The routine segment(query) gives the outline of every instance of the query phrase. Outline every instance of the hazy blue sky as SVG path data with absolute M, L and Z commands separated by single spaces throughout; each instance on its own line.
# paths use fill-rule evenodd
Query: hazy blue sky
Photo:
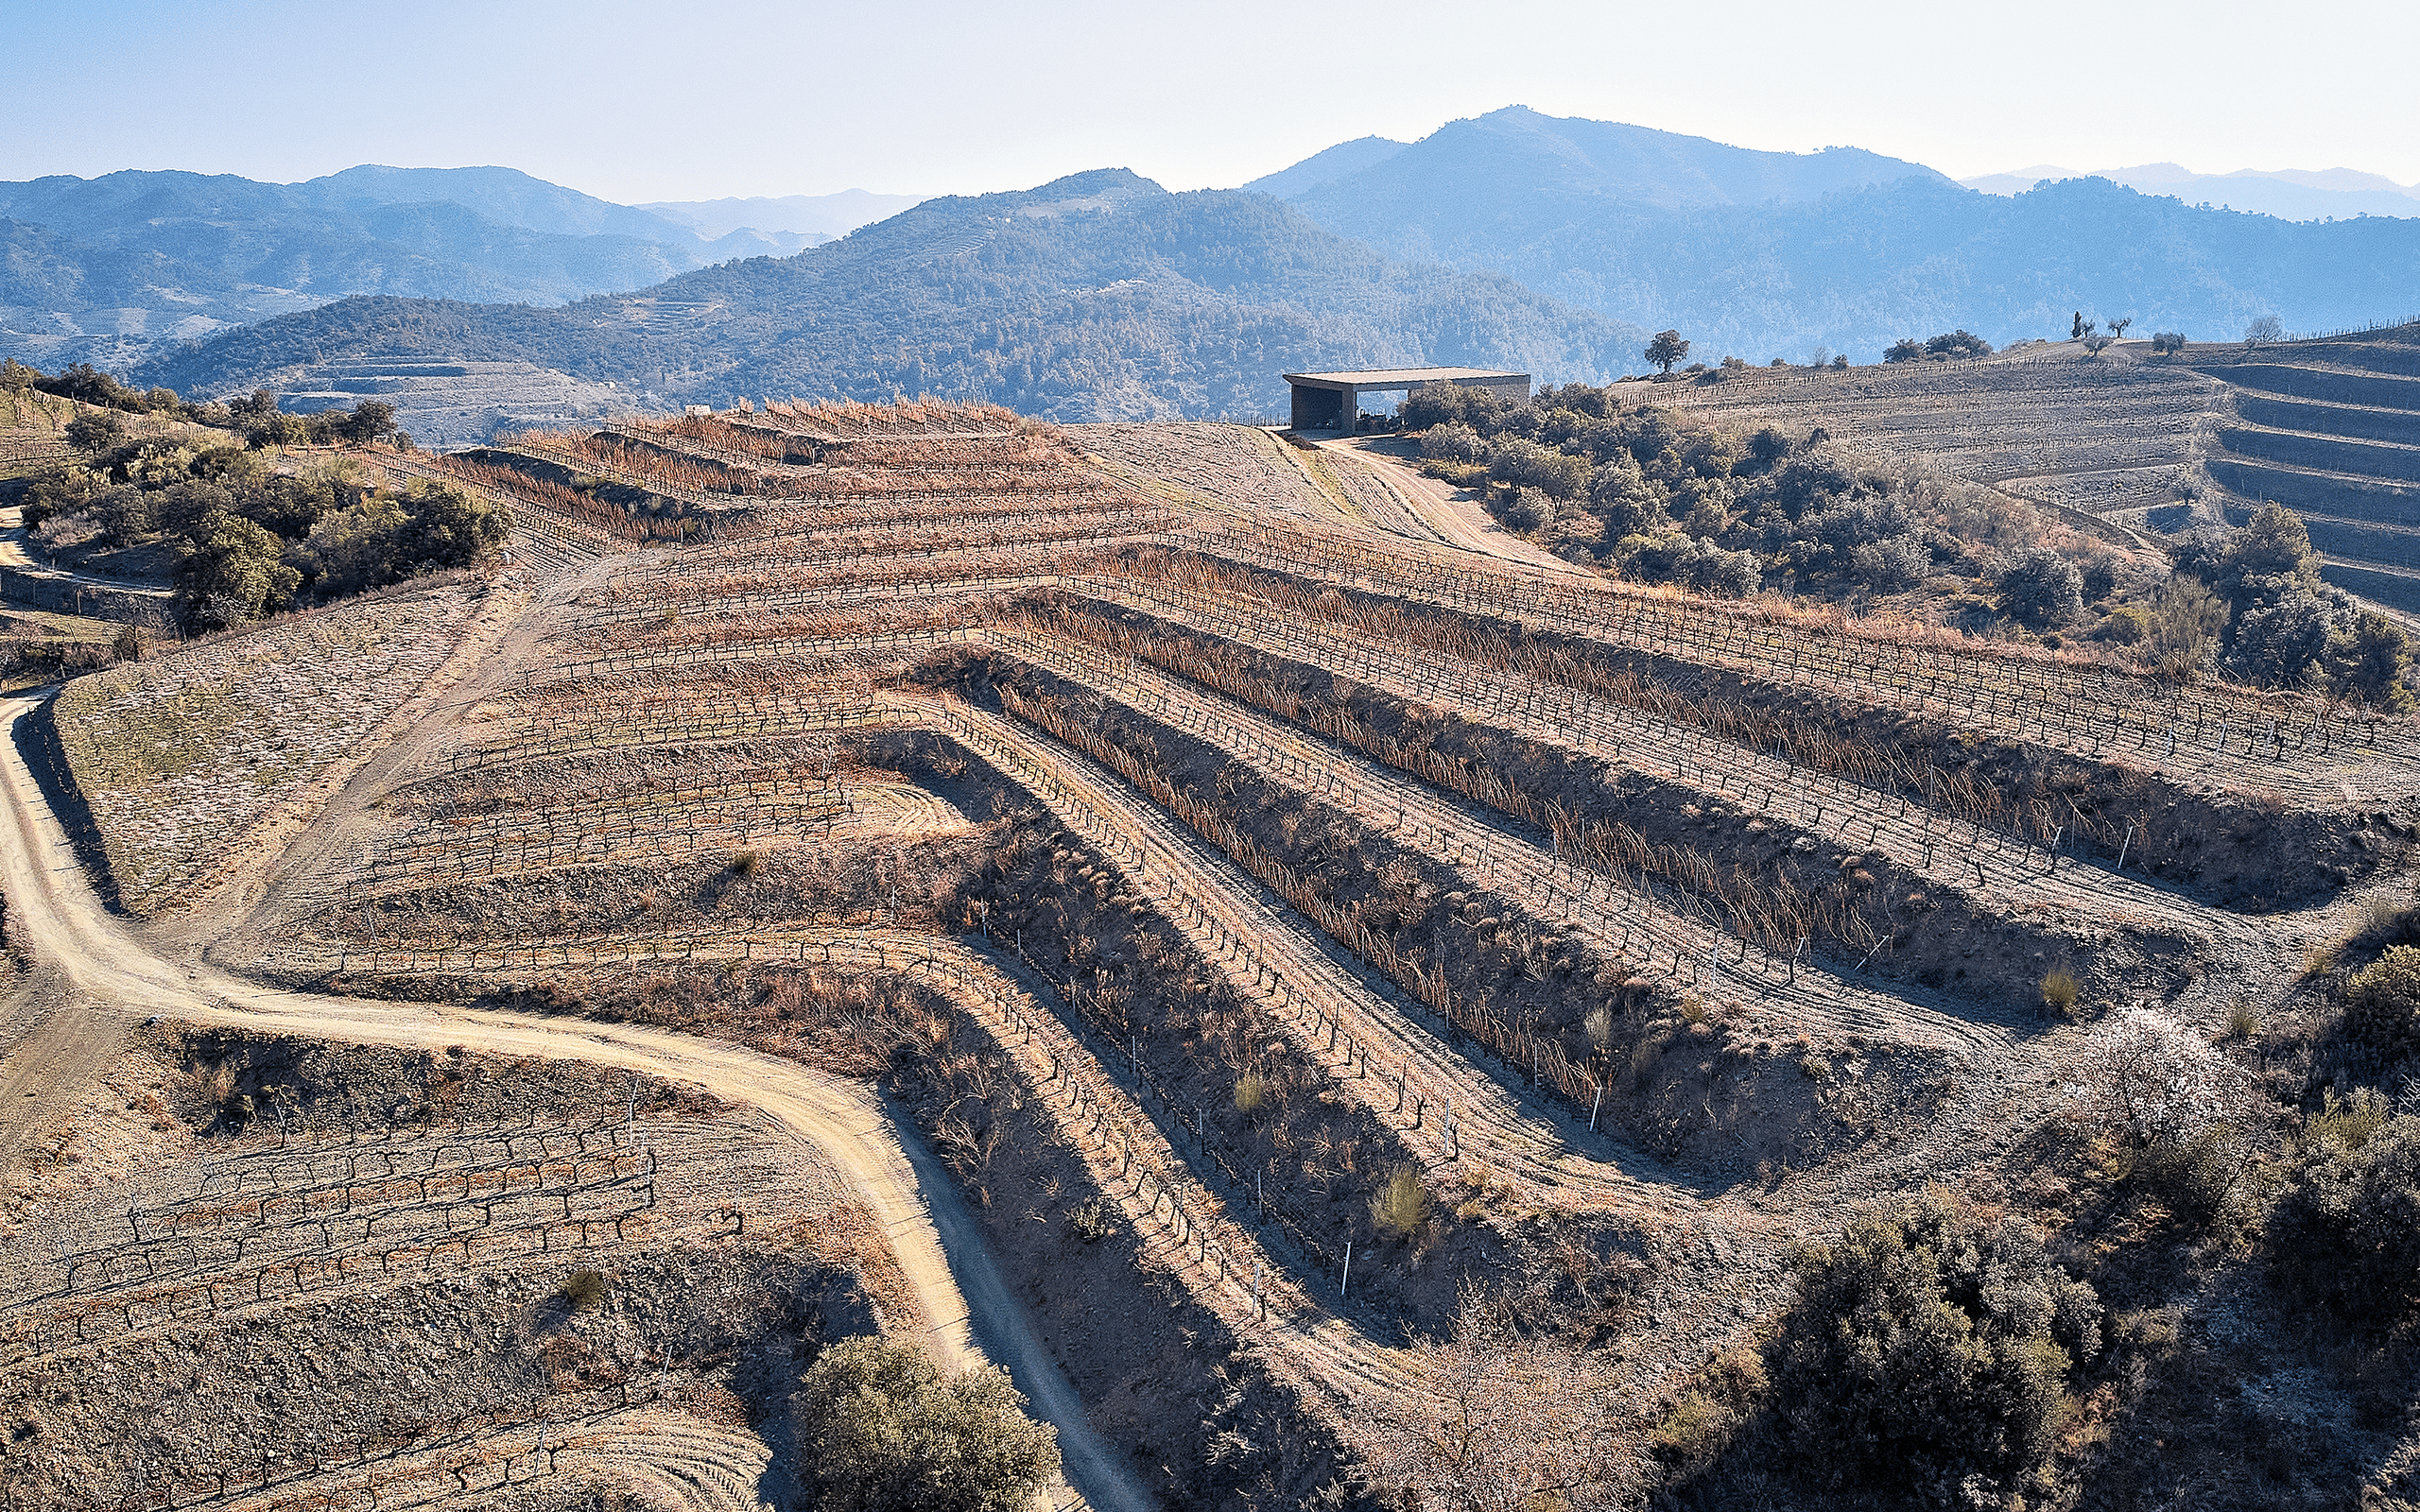
M 2398 74 L 2420 49 L 2420 5 L 2346 0 L 1861 4 L 1777 3 L 1303 5 L 1299 3 L 705 5 L 440 3 L 387 6 L 136 0 L 104 8 L 0 0 L 11 129 L 0 135 L 0 179 L 174 167 L 286 181 L 368 162 L 410 165 L 503 163 L 618 201 L 838 191 L 968 192 L 1027 186 L 1076 169 L 1123 164 L 1177 188 L 1236 185 L 1340 140 L 1373 133 L 1408 139 L 1505 104 L 1663 128 L 1769 150 L 1857 145 L 1964 176 L 2047 162 L 2091 168 L 2173 160 L 2198 171 L 2342 165 L 2420 181 L 2420 115 Z

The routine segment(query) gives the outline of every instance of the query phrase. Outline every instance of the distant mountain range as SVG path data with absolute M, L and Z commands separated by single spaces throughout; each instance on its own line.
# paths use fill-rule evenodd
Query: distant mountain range
M 1642 128 L 1551 118 L 1516 107 L 1450 125 L 1413 145 L 1347 144 L 1264 181 L 1303 186 L 1287 200 L 1330 230 L 1398 257 L 1505 275 L 1570 303 L 1645 327 L 1677 326 L 1698 343 L 1694 355 L 1804 360 L 1820 347 L 1871 361 L 1893 339 L 1965 327 L 1996 341 L 2066 335 L 2072 314 L 2135 317 L 2141 327 L 2231 338 L 2256 317 L 2274 313 L 2294 330 L 2324 329 L 2411 315 L 2420 301 L 2420 221 L 2377 218 L 2319 226 L 2196 208 L 2098 180 L 2066 180 L 2011 198 L 1975 193 L 1921 165 L 1845 147 L 1801 155 L 1757 152 Z
M 2140 189 L 2092 176 L 1981 194 L 1921 164 L 1845 146 L 1801 154 L 1756 151 L 1634 126 L 1551 117 L 1518 107 L 1451 124 L 1417 142 L 1346 141 L 1238 190 L 1173 195 L 1124 170 L 1102 169 L 1025 192 L 925 200 L 867 193 L 616 205 L 504 168 L 360 168 L 294 185 L 157 172 L 0 184 L 0 352 L 52 368 L 78 359 L 204 393 L 267 384 L 314 395 L 348 362 L 527 362 L 666 404 L 781 395 L 887 398 L 898 391 L 984 398 L 1058 418 L 1275 414 L 1285 368 L 1443 362 L 1516 366 L 1549 383 L 1644 370 L 1644 332 L 1678 326 L 1700 359 L 1806 360 L 1822 350 L 1873 362 L 1892 341 L 1963 328 L 1997 342 L 2066 335 L 2074 311 L 2211 340 L 2272 313 L 2299 332 L 2409 317 L 2420 303 L 2420 218 L 2375 215 L 2317 224 L 2200 207 L 2209 183 L 2159 167 L 2127 170 Z M 2224 180 L 2310 195 L 2404 195 L 2387 180 L 2337 173 Z
M 350 300 L 233 331 L 143 366 L 137 379 L 206 395 L 283 384 L 320 364 L 402 358 L 528 362 L 661 399 L 727 404 L 737 397 L 846 397 L 875 402 L 902 393 L 985 399 L 1061 421 L 1281 413 L 1286 369 L 1432 364 L 1506 365 L 1559 379 L 1605 379 L 1634 364 L 1644 331 L 1537 295 L 1507 278 L 1390 260 L 1263 195 L 1230 190 L 1174 194 L 1124 169 L 1104 169 L 1017 193 L 938 198 L 791 258 L 752 258 L 683 274 L 636 295 L 597 295 L 559 308 L 380 298 Z
M 87 180 L 65 176 L 0 184 L 0 352 L 52 367 L 78 359 L 121 367 L 142 359 L 155 343 L 197 339 L 217 330 L 363 293 L 547 303 L 649 285 L 676 273 L 735 257 L 791 252 L 807 244 L 796 232 L 738 231 L 712 239 L 666 216 L 597 199 L 508 168 L 406 169 L 364 165 L 299 184 L 267 184 L 231 176 L 128 171 Z
M 2375 215 L 2420 218 L 2420 185 L 2405 186 L 2379 175 L 2341 168 L 2323 170 L 2239 170 L 2226 174 L 2198 174 L 2174 163 L 2162 163 L 2125 168 L 2104 168 L 2086 173 L 2048 164 L 1960 180 L 1961 184 L 1980 192 L 2005 196 L 2018 195 L 2043 182 L 2090 177 L 2105 179 L 2150 195 L 2299 221 Z
M 822 196 L 729 198 L 706 201 L 667 201 L 648 203 L 636 207 L 684 226 L 702 236 L 716 238 L 745 228 L 763 232 L 788 232 L 804 237 L 807 245 L 817 245 L 914 206 L 925 196 L 874 194 L 858 188 Z

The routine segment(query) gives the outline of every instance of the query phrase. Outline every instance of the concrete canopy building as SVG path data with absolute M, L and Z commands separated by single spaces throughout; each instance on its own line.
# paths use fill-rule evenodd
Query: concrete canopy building
M 1284 374 L 1291 389 L 1292 406 L 1291 424 L 1295 430 L 1335 429 L 1351 430 L 1358 416 L 1358 395 L 1363 391 L 1407 390 L 1427 384 L 1443 383 L 1487 388 L 1512 404 L 1527 404 L 1531 381 L 1527 373 L 1451 367 L 1411 369 Z

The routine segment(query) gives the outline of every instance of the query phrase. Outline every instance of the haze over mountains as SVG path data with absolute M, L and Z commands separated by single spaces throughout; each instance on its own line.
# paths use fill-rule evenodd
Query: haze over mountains
M 655 201 L 637 207 L 691 229 L 700 235 L 713 239 L 745 228 L 763 232 L 787 232 L 801 235 L 808 245 L 819 245 L 862 226 L 893 215 L 920 202 L 925 196 L 890 195 L 853 189 L 831 195 L 733 198 L 705 201 Z
M 1232 190 L 1172 194 L 1125 169 L 1104 169 L 1017 193 L 938 198 L 793 258 L 752 258 L 683 274 L 637 295 L 593 297 L 559 309 L 389 299 L 351 300 L 231 333 L 145 367 L 142 380 L 203 393 L 287 385 L 312 365 L 372 358 L 524 360 L 660 398 L 727 404 L 739 396 L 978 396 L 1059 421 L 1280 413 L 1285 369 L 1504 362 L 1540 373 L 1610 377 L 1634 361 L 1644 331 L 1537 295 L 1506 278 L 1392 261 L 1265 196 Z
M 1803 155 L 1756 152 L 1644 128 L 1557 119 L 1516 107 L 1452 125 L 1339 177 L 1319 173 L 1288 200 L 1328 229 L 1397 256 L 1507 274 L 1540 291 L 1634 324 L 1678 327 L 1700 343 L 1695 354 L 1804 360 L 1819 346 L 1870 360 L 1893 339 L 1964 327 L 1996 341 L 2066 335 L 2073 310 L 2208 336 L 2232 335 L 2257 315 L 2276 313 L 2293 329 L 2322 329 L 2409 315 L 2420 297 L 2420 221 L 2381 219 L 2316 226 L 2191 207 L 2096 180 L 2056 183 L 2012 198 L 1975 193 L 1921 165 L 1844 147 Z
M 551 304 L 600 291 L 640 288 L 684 270 L 738 256 L 795 252 L 810 243 L 796 232 L 733 230 L 712 238 L 671 217 L 598 199 L 509 168 L 409 169 L 365 165 L 298 184 L 266 184 L 235 177 L 128 170 L 89 180 L 57 176 L 0 187 L 0 352 L 53 365 L 79 359 L 126 366 L 159 342 L 197 339 L 218 330 L 363 292 Z
M 2041 182 L 2088 177 L 2101 178 L 2152 195 L 2292 220 L 2347 219 L 2360 215 L 2420 217 L 2420 185 L 2404 186 L 2381 175 L 2341 168 L 2323 170 L 2239 170 L 2225 174 L 2198 174 L 2170 162 L 2131 167 L 2096 169 L 2089 174 L 2048 164 L 1963 179 L 1959 182 L 1980 192 L 2007 196 L 2020 194 Z
M 2420 218 L 2302 223 L 2205 208 L 2095 178 L 1981 194 L 1921 164 L 1846 146 L 1806 154 L 1761 152 L 1640 127 L 1550 117 L 1518 107 L 1451 124 L 1416 143 L 1350 140 L 1237 190 L 1172 195 L 1122 169 L 1076 175 L 1032 191 L 930 200 L 866 193 L 616 205 L 507 169 L 358 169 L 291 186 L 164 172 L 0 185 L 0 351 L 53 368 L 77 359 L 204 393 L 297 382 L 315 365 L 389 359 L 531 362 L 676 403 L 782 394 L 884 399 L 898 391 L 988 399 L 1063 419 L 1275 413 L 1285 368 L 1435 361 L 1518 367 L 1553 383 L 1642 370 L 1642 332 L 1677 325 L 1701 357 L 1807 360 L 1820 349 L 1872 362 L 1893 340 L 1964 327 L 1996 342 L 2065 335 L 2073 311 L 2216 339 L 2266 314 L 2305 332 L 2410 316 L 2420 298 Z M 2319 174 L 2300 193 L 2384 193 Z

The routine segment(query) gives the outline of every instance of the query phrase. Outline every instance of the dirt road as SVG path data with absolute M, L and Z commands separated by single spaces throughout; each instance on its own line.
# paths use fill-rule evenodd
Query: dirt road
M 735 1046 L 640 1026 L 556 1020 L 431 1003 L 372 1003 L 272 988 L 197 963 L 178 963 L 155 954 L 102 906 L 76 862 L 69 840 L 14 745 L 15 726 L 40 700 L 21 696 L 0 700 L 0 887 L 5 887 L 12 934 L 23 950 L 61 977 L 68 1000 L 54 1017 L 96 1026 L 145 1014 L 352 1042 L 570 1059 L 697 1083 L 728 1101 L 757 1106 L 821 1150 L 877 1216 L 921 1304 L 925 1346 L 945 1368 L 960 1368 L 988 1355 L 1004 1363 L 1037 1410 L 1056 1426 L 1069 1481 L 1094 1506 L 1142 1509 L 1152 1505 L 1085 1419 L 1081 1404 L 978 1241 L 977 1231 L 937 1162 L 899 1130 L 871 1088 Z M 16 1108 L 0 1108 L 0 1127 L 19 1120 Z
M 1584 571 L 1496 526 L 1469 492 L 1423 474 L 1374 437 L 1322 443 L 1323 450 L 1348 451 L 1384 477 L 1440 539 L 1449 545 L 1561 574 L 1577 574 Z

